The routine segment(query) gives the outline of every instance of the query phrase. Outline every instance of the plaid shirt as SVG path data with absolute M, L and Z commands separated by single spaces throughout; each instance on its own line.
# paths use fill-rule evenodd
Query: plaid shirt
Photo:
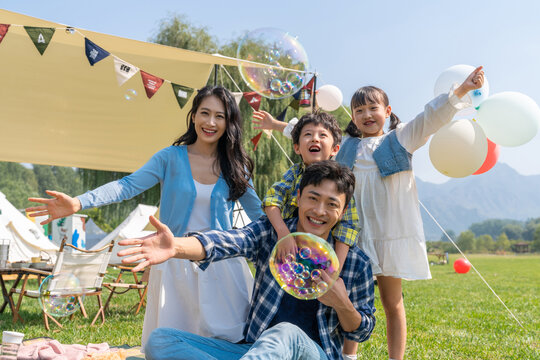
M 284 292 L 273 278 L 269 266 L 270 255 L 277 241 L 277 235 L 267 217 L 264 216 L 243 228 L 225 231 L 213 231 L 191 234 L 200 240 L 206 250 L 206 259 L 198 263 L 203 270 L 210 262 L 237 256 L 245 256 L 255 264 L 256 270 L 251 308 L 244 331 L 245 341 L 254 342 L 268 326 L 278 311 Z M 339 323 L 337 312 L 332 308 L 320 303 L 317 313 L 318 328 L 322 346 L 329 359 L 342 359 L 342 349 L 344 337 L 357 342 L 366 341 L 370 336 L 375 325 L 374 288 L 372 272 L 368 257 L 356 246 L 352 246 L 348 254 L 340 275 L 343 280 L 350 299 L 355 308 L 363 316 L 360 326 L 354 332 L 344 332 Z M 296 231 L 297 217 L 285 221 L 291 232 Z
M 301 179 L 306 166 L 302 163 L 297 163 L 292 166 L 283 174 L 283 178 L 272 185 L 262 202 L 262 207 L 273 206 L 280 208 L 283 219 L 293 218 L 298 205 L 297 198 Z M 352 197 L 349 203 L 349 205 L 342 218 L 334 228 L 331 233 L 337 240 L 351 246 L 358 244 L 359 230 L 358 224 L 359 220 L 355 203 L 354 197 Z

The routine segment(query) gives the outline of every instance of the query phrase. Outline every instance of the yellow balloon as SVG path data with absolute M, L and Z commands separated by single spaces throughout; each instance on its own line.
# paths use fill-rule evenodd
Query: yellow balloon
M 487 155 L 488 147 L 487 137 L 481 127 L 474 121 L 466 119 L 462 119 L 453 121 L 443 127 L 434 134 L 429 147 L 429 154 L 431 162 L 438 171 L 447 176 L 457 178 L 465 177 L 471 175 L 481 167 Z

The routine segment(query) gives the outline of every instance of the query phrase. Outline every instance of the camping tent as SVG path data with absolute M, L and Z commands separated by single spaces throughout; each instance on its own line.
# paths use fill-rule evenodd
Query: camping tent
M 112 264 L 121 264 L 121 259 L 116 253 L 122 249 L 117 243 L 117 242 L 124 239 L 144 236 L 153 232 L 151 231 L 145 231 L 144 229 L 148 223 L 149 215 L 155 215 L 157 211 L 157 207 L 153 206 L 139 204 L 118 227 L 91 248 L 89 250 L 95 250 L 107 245 L 114 239 L 115 243 L 109 263 Z
M 40 230 L 37 225 L 16 209 L 7 199 L 4 194 L 0 192 L 0 239 L 10 241 L 8 262 L 25 261 L 30 261 L 32 257 L 42 256 L 44 252 L 55 261 L 55 254 L 58 249 Z
M 64 25 L 0 9 L 0 24 L 10 24 L 7 33 L 0 37 L 0 76 L 2 83 L 0 106 L 2 113 L 0 120 L 0 160 L 116 171 L 132 172 L 144 164 L 155 152 L 169 145 L 185 130 L 186 118 L 193 96 L 191 95 L 187 104 L 180 108 L 172 83 L 195 89 L 205 85 L 214 65 L 238 65 L 235 59 L 117 37 L 81 29 L 70 30 Z M 146 95 L 140 71 L 119 87 L 115 63 L 119 59 L 136 68 L 165 80 L 151 99 Z M 42 55 L 23 26 L 55 28 L 54 33 Z M 92 66 L 85 51 L 85 38 L 111 54 Z M 125 99 L 126 92 L 130 94 L 130 100 Z
M 107 236 L 107 233 L 101 229 L 98 225 L 96 225 L 94 221 L 90 218 L 85 224 L 86 242 L 86 248 L 90 249 L 91 248 L 105 237 Z

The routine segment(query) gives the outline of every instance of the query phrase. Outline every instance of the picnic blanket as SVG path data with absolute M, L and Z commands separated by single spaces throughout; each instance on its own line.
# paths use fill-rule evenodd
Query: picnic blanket
M 131 347 L 127 345 L 116 347 L 111 347 L 108 343 L 94 344 L 91 343 L 86 345 L 76 344 L 62 344 L 56 340 L 49 338 L 38 338 L 25 341 L 18 350 L 17 360 L 111 360 L 127 360 L 144 359 L 144 357 L 140 352 L 140 347 Z

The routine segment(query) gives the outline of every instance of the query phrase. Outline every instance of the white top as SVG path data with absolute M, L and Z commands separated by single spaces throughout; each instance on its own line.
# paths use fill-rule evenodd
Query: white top
M 194 202 L 193 207 L 188 224 L 186 228 L 186 232 L 191 232 L 198 231 L 203 232 L 211 229 L 211 223 L 210 219 L 211 213 L 211 195 L 215 184 L 202 184 L 193 179 L 195 186 L 197 195 Z
M 373 153 L 388 134 L 377 137 L 364 138 L 358 145 L 356 161 L 353 170 L 356 177 L 355 197 L 361 230 L 359 245 L 371 259 L 374 274 L 414 280 L 431 278 L 426 251 L 424 235 L 416 185 L 413 171 L 404 171 L 382 178 L 373 157 Z M 410 154 L 427 142 L 429 136 L 450 121 L 458 110 L 467 105 L 451 93 L 450 97 L 445 94 L 438 97 L 425 106 L 425 111 L 409 122 L 399 124 L 395 131 L 399 142 Z

